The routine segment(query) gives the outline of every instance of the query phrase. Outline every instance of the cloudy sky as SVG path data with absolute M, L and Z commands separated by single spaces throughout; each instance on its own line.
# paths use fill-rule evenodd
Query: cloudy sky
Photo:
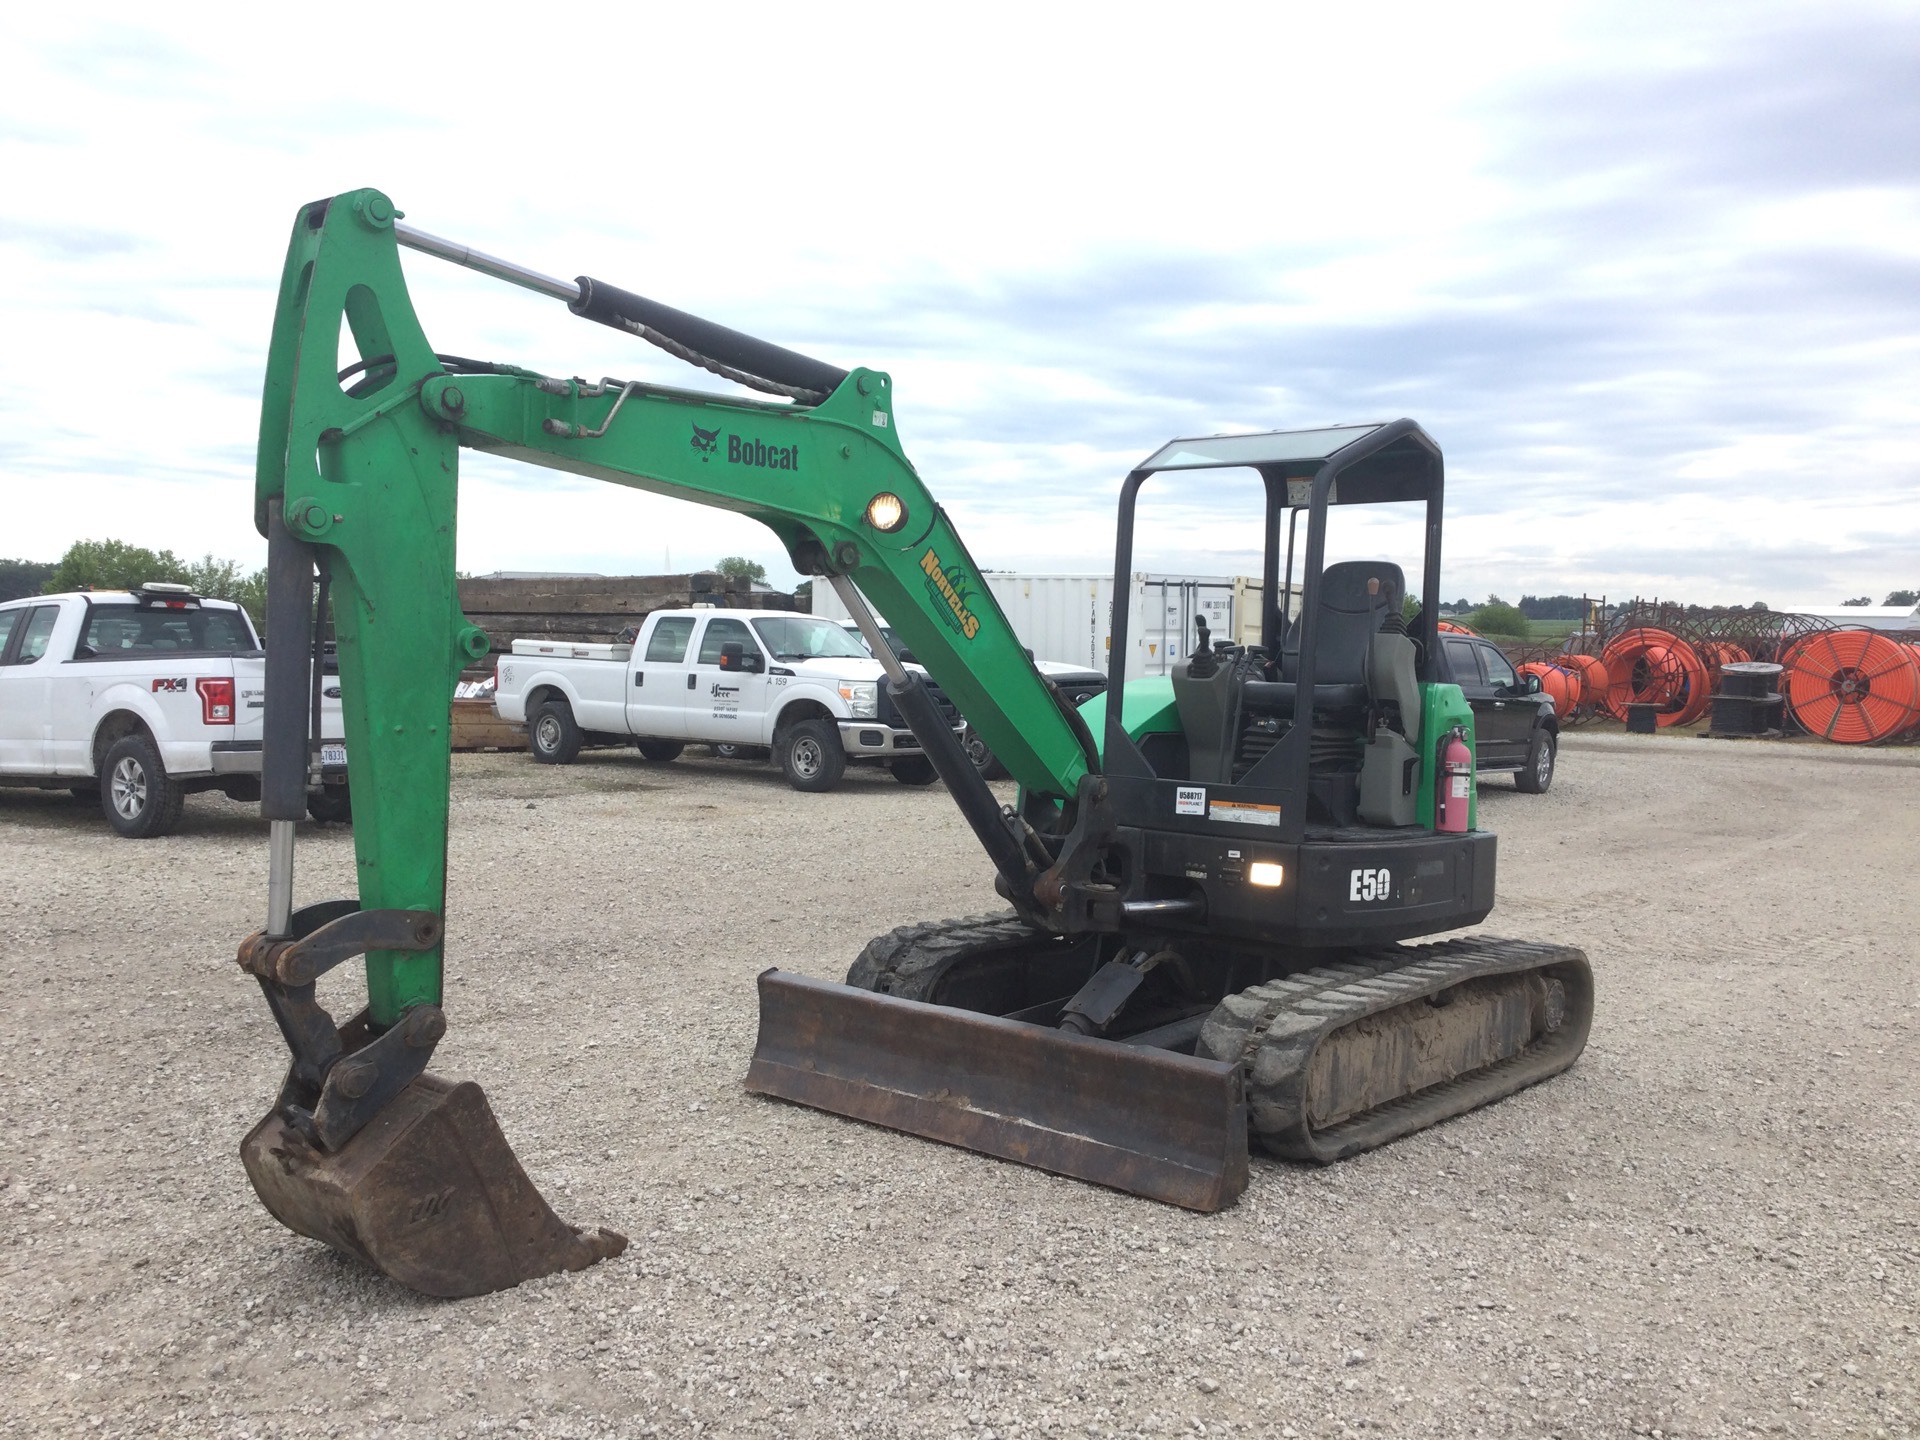
M 591 274 L 824 358 L 893 372 L 901 438 L 984 566 L 1093 572 L 1111 565 L 1113 497 L 1128 466 L 1172 436 L 1413 415 L 1441 442 L 1449 463 L 1448 596 L 1592 591 L 1720 602 L 1823 602 L 1920 584 L 1920 3 L 1048 6 L 635 6 L 493 13 L 482 7 L 250 8 L 199 21 L 182 8 L 38 7 L 0 22 L 0 398 L 0 556 L 52 559 L 76 538 L 111 538 L 260 563 L 249 497 L 262 363 L 287 231 L 301 202 L 367 184 L 385 189 L 416 225 L 557 275 Z M 770 534 L 734 516 L 472 456 L 463 469 L 460 562 L 464 570 L 681 571 L 742 551 L 793 578 Z M 545 300 L 409 255 L 409 281 L 435 347 L 570 374 L 722 386 Z M 1258 569 L 1247 543 L 1251 490 L 1228 487 L 1164 499 L 1138 558 L 1154 568 L 1221 574 Z

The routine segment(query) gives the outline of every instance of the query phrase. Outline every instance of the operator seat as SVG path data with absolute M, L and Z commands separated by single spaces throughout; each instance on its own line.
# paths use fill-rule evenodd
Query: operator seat
M 1300 639 L 1305 625 L 1295 622 L 1282 640 L 1278 680 L 1258 679 L 1264 660 L 1256 653 L 1232 658 L 1201 654 L 1176 662 L 1170 673 L 1190 759 L 1187 779 L 1212 783 L 1231 783 L 1235 770 L 1248 768 L 1264 745 L 1249 748 L 1245 732 L 1257 711 L 1264 734 L 1273 733 L 1275 717 L 1295 718 Z M 1405 584 L 1402 568 L 1387 561 L 1340 562 L 1323 570 L 1316 592 L 1316 661 L 1311 710 L 1323 712 L 1354 712 L 1354 726 L 1374 698 L 1375 640 L 1386 617 L 1399 615 Z M 1343 797 L 1348 780 L 1329 784 L 1328 793 L 1341 792 L 1329 805 L 1336 815 L 1351 816 L 1352 804 Z M 1418 683 L 1392 697 L 1418 713 Z M 1397 677 L 1403 667 L 1390 663 L 1386 672 Z
M 1387 615 L 1400 613 L 1405 591 L 1404 573 L 1399 565 L 1384 561 L 1348 561 L 1326 567 L 1321 573 L 1316 607 L 1315 702 L 1318 707 L 1339 703 L 1366 704 L 1372 641 Z M 1298 678 L 1300 640 L 1305 626 L 1296 622 L 1281 645 L 1280 679 L 1291 683 Z M 1323 687 L 1346 686 L 1355 687 L 1345 698 L 1336 693 L 1323 694 Z M 1378 580 L 1378 594 L 1369 594 L 1368 582 Z

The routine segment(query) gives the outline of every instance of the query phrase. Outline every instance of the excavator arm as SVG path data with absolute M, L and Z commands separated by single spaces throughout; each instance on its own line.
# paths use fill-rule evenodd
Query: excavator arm
M 269 658 L 262 807 L 273 831 L 267 927 L 242 944 L 240 964 L 258 978 L 295 1059 L 275 1108 L 242 1149 L 258 1191 L 291 1227 L 350 1249 L 417 1287 L 452 1294 L 592 1261 L 619 1239 L 579 1235 L 547 1214 L 526 1236 L 487 1230 L 498 1189 L 529 1186 L 489 1116 L 444 1123 L 455 1100 L 423 1072 L 446 1023 L 440 1008 L 449 789 L 448 701 L 461 668 L 488 653 L 488 640 L 459 610 L 455 580 L 458 456 L 463 447 L 725 508 L 766 523 L 803 571 L 827 577 L 871 625 L 857 589 L 876 602 L 1027 792 L 1030 812 L 1067 818 L 1097 756 L 1085 726 L 1030 662 L 954 529 L 901 451 L 890 377 L 866 368 L 845 372 L 589 279 L 558 282 L 407 228 L 386 195 L 367 189 L 304 206 L 294 226 L 268 355 L 254 516 L 269 542 Z M 561 379 L 436 353 L 419 324 L 399 262 L 402 243 L 516 281 L 732 379 L 791 398 L 762 402 L 611 380 Z M 316 580 L 332 607 L 351 771 L 359 893 L 356 899 L 293 907 L 293 822 L 303 816 L 312 745 L 308 677 L 317 670 Z M 1034 889 L 1061 849 L 992 797 L 919 682 L 879 644 L 895 698 L 995 862 L 1002 891 L 1035 924 L 1050 913 Z M 388 1203 L 403 1183 L 376 1174 L 380 1164 L 479 1174 L 477 1186 L 432 1205 L 440 1248 L 418 1256 L 420 1227 Z M 365 954 L 368 1008 L 342 1027 L 317 1007 L 312 981 L 323 968 Z M 404 1101 L 420 1112 L 403 1138 L 387 1123 Z M 490 1246 L 491 1264 L 462 1259 Z

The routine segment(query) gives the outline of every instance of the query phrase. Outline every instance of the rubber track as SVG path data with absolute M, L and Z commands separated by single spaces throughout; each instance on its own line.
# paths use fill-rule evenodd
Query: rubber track
M 1000 949 L 1058 941 L 1055 937 L 1035 928 L 1010 911 L 901 926 L 867 943 L 849 969 L 847 985 L 924 1002 L 952 966 L 961 960 Z
M 1205 1057 L 1243 1062 L 1252 1135 L 1266 1151 L 1288 1158 L 1330 1164 L 1500 1099 L 1569 1068 L 1584 1048 L 1593 1012 L 1593 978 L 1584 952 L 1570 947 L 1478 936 L 1419 946 L 1392 946 L 1352 953 L 1339 962 L 1255 986 L 1223 1000 L 1206 1021 L 1197 1052 Z M 1516 1056 L 1392 1101 L 1319 1132 L 1306 1119 L 1306 1082 L 1314 1053 L 1325 1038 L 1347 1024 L 1436 994 L 1473 978 L 1545 971 L 1565 986 L 1565 1019 Z

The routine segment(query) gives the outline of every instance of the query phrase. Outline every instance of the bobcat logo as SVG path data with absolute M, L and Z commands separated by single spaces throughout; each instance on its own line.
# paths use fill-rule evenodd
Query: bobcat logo
M 692 430 L 691 448 L 701 453 L 704 458 L 717 452 L 719 438 L 721 431 L 719 427 L 709 430 L 703 429 L 694 423 Z

